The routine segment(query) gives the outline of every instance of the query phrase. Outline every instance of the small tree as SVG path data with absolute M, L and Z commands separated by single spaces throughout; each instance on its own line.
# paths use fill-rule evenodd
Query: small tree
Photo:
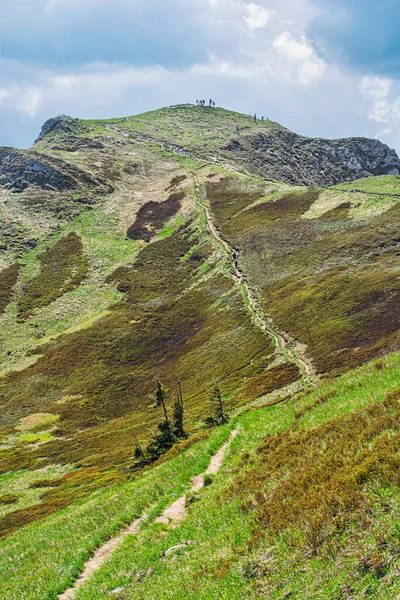
M 164 420 L 158 424 L 156 431 L 146 447 L 146 451 L 151 460 L 155 460 L 162 454 L 169 450 L 177 440 L 177 439 L 172 430 L 171 424 L 169 419 L 165 400 L 167 391 L 162 385 L 160 381 L 158 381 L 155 393 L 156 399 L 156 405 L 162 407 L 164 415 Z
M 215 384 L 213 392 L 213 395 L 210 400 L 211 409 L 212 413 L 206 420 L 206 424 L 210 426 L 218 426 L 227 423 L 229 419 L 228 414 L 225 412 L 223 400 L 219 387 Z
M 165 420 L 166 423 L 168 427 L 169 431 L 171 431 L 170 423 L 166 407 L 165 400 L 166 395 L 167 391 L 165 389 L 162 385 L 160 381 L 158 381 L 156 390 L 155 394 L 156 398 L 156 405 L 158 406 L 162 406 L 164 412 Z
M 187 437 L 186 433 L 184 430 L 183 420 L 184 416 L 183 395 L 182 396 L 181 382 L 182 381 L 178 380 L 178 389 L 176 398 L 174 403 L 173 412 L 173 434 L 179 439 L 183 439 Z
M 148 464 L 151 462 L 146 456 L 144 451 L 139 441 L 135 437 L 135 447 L 133 455 L 134 461 L 135 462 L 131 465 L 130 469 L 134 471 L 139 469 Z

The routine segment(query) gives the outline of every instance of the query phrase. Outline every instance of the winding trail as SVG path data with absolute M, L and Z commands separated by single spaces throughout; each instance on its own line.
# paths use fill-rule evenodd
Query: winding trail
M 222 465 L 225 454 L 231 442 L 239 431 L 237 429 L 232 431 L 229 438 L 211 459 L 207 470 L 202 474 L 196 476 L 191 479 L 191 487 L 188 493 L 197 493 L 205 486 L 205 475 L 212 475 L 217 474 Z M 162 514 L 154 521 L 158 523 L 168 524 L 171 522 L 183 521 L 187 516 L 187 508 L 186 504 L 187 498 L 187 494 L 185 494 L 164 510 Z
M 147 514 L 145 513 L 140 517 L 135 520 L 117 536 L 109 540 L 95 551 L 94 555 L 85 564 L 82 573 L 70 588 L 57 596 L 58 600 L 72 600 L 75 596 L 79 588 L 86 583 L 89 579 L 106 561 L 126 536 L 138 534 L 142 525 L 147 519 Z M 205 484 L 204 476 L 216 474 L 221 468 L 225 454 L 231 442 L 239 431 L 236 429 L 231 432 L 229 438 L 211 458 L 209 465 L 206 471 L 202 474 L 195 476 L 190 480 L 191 486 L 189 493 L 195 493 L 201 490 Z M 156 523 L 170 524 L 185 520 L 187 516 L 187 508 L 186 506 L 187 494 L 185 494 L 165 509 L 159 518 L 154 519 Z
M 263 331 L 272 337 L 276 347 L 281 353 L 285 353 L 290 360 L 298 365 L 304 379 L 308 383 L 314 383 L 316 378 L 316 374 L 311 362 L 307 357 L 302 349 L 293 345 L 285 336 L 285 334 L 274 327 L 272 318 L 264 314 L 262 309 L 257 301 L 256 297 L 242 271 L 233 263 L 229 272 L 238 285 L 243 286 L 244 292 L 247 299 L 247 307 L 252 316 L 254 323 Z M 234 250 L 224 238 L 214 222 L 209 207 L 201 201 L 200 184 L 197 176 L 195 172 L 191 171 L 195 184 L 196 194 L 199 204 L 205 212 L 208 226 L 212 234 L 217 241 L 222 245 L 231 258 Z M 204 201 L 207 201 L 207 193 L 204 185 Z

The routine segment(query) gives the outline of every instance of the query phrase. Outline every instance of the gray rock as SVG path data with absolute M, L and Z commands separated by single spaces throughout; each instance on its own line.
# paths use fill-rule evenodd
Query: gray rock
M 396 175 L 400 173 L 400 161 L 395 151 L 377 140 L 362 138 L 331 140 L 303 137 L 282 128 L 276 127 L 256 133 L 247 133 L 239 135 L 221 149 L 225 157 L 243 165 L 263 177 L 288 183 L 313 186 L 326 186 L 354 180 L 373 175 Z
M 67 115 L 59 115 L 59 116 L 48 119 L 43 125 L 40 133 L 38 137 L 35 141 L 36 143 L 42 140 L 45 136 L 54 131 L 58 131 L 71 132 L 75 130 L 79 123 L 78 119 L 75 119 Z
M 98 193 L 109 193 L 113 192 L 113 187 L 103 180 L 95 179 L 75 166 L 57 158 L 30 150 L 23 151 L 12 148 L 0 148 L 0 187 L 4 186 L 17 192 L 23 192 L 30 184 L 45 190 L 65 190 L 78 188 L 83 185 L 93 189 Z

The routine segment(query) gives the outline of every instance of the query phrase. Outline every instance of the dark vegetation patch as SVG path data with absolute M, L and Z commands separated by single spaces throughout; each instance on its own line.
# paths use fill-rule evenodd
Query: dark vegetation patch
M 213 213 L 217 224 L 223 223 L 231 218 L 238 212 L 260 199 L 264 195 L 262 186 L 249 190 L 240 188 L 240 182 L 231 178 L 226 178 L 217 182 L 208 183 L 206 187 L 207 193 L 207 197 L 210 201 Z
M 288 531 L 299 531 L 303 534 L 293 538 L 313 555 L 323 550 L 352 524 L 358 526 L 363 523 L 369 523 L 371 498 L 368 494 L 370 485 L 387 487 L 400 484 L 400 473 L 398 455 L 400 448 L 400 434 L 397 429 L 400 416 L 400 390 L 387 395 L 383 403 L 376 403 L 349 415 L 335 419 L 309 430 L 287 431 L 267 437 L 263 446 L 258 449 L 259 458 L 255 466 L 238 478 L 234 489 L 242 495 L 246 489 L 243 509 L 254 511 L 255 525 L 253 532 L 253 544 L 265 539 L 270 543 L 276 536 Z M 369 568 L 369 563 L 363 566 Z
M 3 314 L 7 305 L 8 305 L 12 298 L 15 285 L 17 281 L 20 269 L 20 265 L 16 263 L 4 269 L 0 273 L 0 314 Z
M 39 275 L 24 286 L 22 295 L 18 302 L 19 315 L 23 318 L 27 318 L 36 309 L 48 305 L 63 294 L 76 288 L 87 275 L 87 261 L 80 237 L 73 232 L 64 237 L 38 257 L 41 263 L 41 271 Z
M 178 192 L 173 192 L 166 201 L 160 202 L 149 201 L 140 208 L 135 221 L 128 229 L 127 234 L 129 238 L 136 239 L 140 239 L 149 242 L 156 232 L 173 216 L 178 212 L 185 194 L 182 190 Z
M 329 211 L 325 212 L 323 216 L 324 219 L 342 219 L 347 217 L 349 213 L 349 210 L 352 206 L 350 202 L 343 202 Z
M 173 178 L 172 179 L 167 189 L 167 190 L 171 190 L 176 188 L 177 187 L 187 179 L 187 175 L 185 174 L 181 174 L 183 175 L 178 175 Z
M 278 221 L 294 220 L 298 218 L 307 211 L 310 207 L 317 199 L 320 192 L 315 190 L 311 190 L 301 193 L 289 193 L 275 200 L 272 200 L 258 204 L 241 213 L 238 218 L 240 219 L 241 226 L 247 228 L 256 222 L 258 227 L 272 224 Z
M 262 372 L 245 381 L 240 391 L 239 398 L 245 401 L 250 401 L 273 391 L 274 390 L 282 388 L 299 379 L 301 374 L 297 365 L 293 363 L 287 362 Z
M 97 467 L 90 467 L 66 475 L 62 478 L 62 482 L 51 489 L 43 493 L 41 503 L 24 508 L 18 509 L 8 513 L 0 518 L 0 539 L 28 524 L 58 511 L 100 487 L 104 487 L 120 481 L 121 477 L 114 471 L 110 470 L 106 472 L 101 472 Z
M 375 268 L 357 270 L 350 272 L 343 268 L 336 268 L 328 271 L 322 275 L 275 287 L 269 290 L 272 316 L 294 336 L 307 344 L 319 371 L 344 370 L 367 361 L 378 355 L 400 347 L 400 289 L 398 276 L 392 271 L 380 272 Z
M 10 493 L 6 494 L 0 495 L 0 505 L 7 505 L 14 504 L 18 502 L 18 497 L 17 495 L 12 493 Z
M 242 184 L 231 177 L 229 184 L 224 181 L 214 184 L 209 195 L 213 212 L 219 219 L 219 226 L 223 235 L 240 253 L 240 265 L 248 276 L 262 288 L 267 310 L 281 328 L 306 345 L 319 372 L 332 372 L 344 370 L 396 349 L 400 344 L 399 280 L 397 272 L 397 265 L 400 242 L 398 231 L 400 203 L 383 213 L 360 221 L 348 217 L 349 203 L 343 203 L 315 220 L 300 218 L 318 197 L 318 190 L 286 194 L 281 198 L 259 204 L 227 218 L 227 213 L 219 212 L 219 197 L 243 199 Z

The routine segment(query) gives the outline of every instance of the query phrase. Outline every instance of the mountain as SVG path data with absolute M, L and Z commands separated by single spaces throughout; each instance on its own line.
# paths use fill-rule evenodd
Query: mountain
M 32 149 L 0 148 L 0 348 L 1 364 L 0 397 L 0 553 L 13 577 L 3 575 L 1 598 L 54 598 L 73 583 L 96 548 L 146 511 L 147 525 L 126 540 L 99 572 L 76 592 L 76 598 L 149 598 L 160 597 L 183 598 L 360 598 L 369 585 L 370 597 L 394 598 L 398 564 L 396 519 L 399 511 L 397 418 L 399 395 L 400 287 L 398 278 L 400 186 L 400 162 L 395 152 L 373 139 L 326 140 L 303 138 L 275 123 L 220 109 L 180 105 L 136 116 L 102 121 L 84 121 L 62 115 L 46 122 Z M 168 390 L 164 405 L 171 421 L 183 397 L 185 437 L 178 434 L 168 452 L 156 453 L 164 418 L 156 383 Z M 152 519 L 191 487 L 185 501 L 157 523 Z M 195 477 L 205 472 L 211 455 L 217 456 L 204 478 L 205 490 Z M 169 529 L 168 518 L 181 525 Z

